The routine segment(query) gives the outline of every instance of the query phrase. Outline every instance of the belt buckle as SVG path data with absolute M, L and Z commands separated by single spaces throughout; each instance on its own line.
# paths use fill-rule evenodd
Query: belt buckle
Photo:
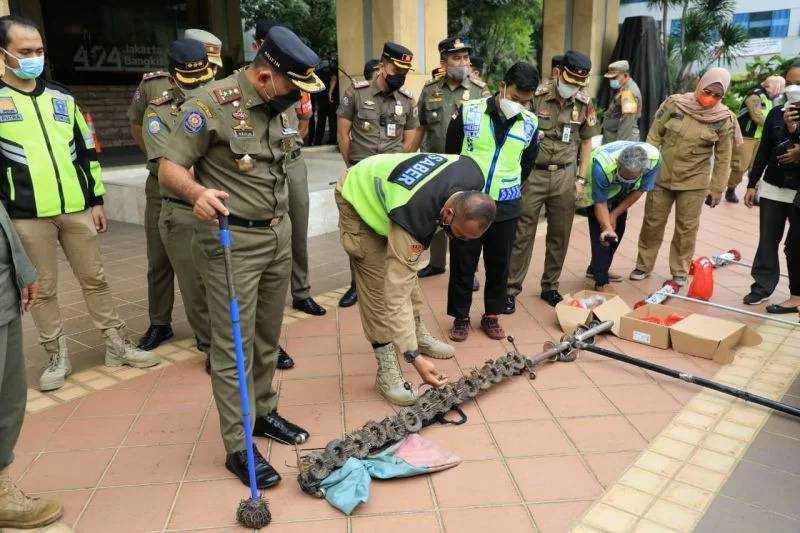
M 255 223 L 255 221 L 251 220 L 247 220 L 247 227 L 250 228 L 254 227 Z
M 548 171 L 555 171 L 559 169 L 559 166 L 555 164 L 549 164 L 547 168 Z
M 270 218 L 269 227 L 273 227 L 278 225 L 281 222 L 282 218 L 283 217 L 273 217 L 271 220 Z

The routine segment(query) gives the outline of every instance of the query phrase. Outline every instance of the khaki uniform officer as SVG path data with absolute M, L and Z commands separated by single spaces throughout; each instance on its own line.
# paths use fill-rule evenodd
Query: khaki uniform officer
M 562 299 L 558 291 L 558 282 L 567 250 L 574 215 L 576 198 L 581 192 L 590 159 L 592 137 L 597 134 L 596 114 L 590 100 L 580 88 L 587 85 L 591 62 L 583 53 L 568 51 L 557 70 L 558 78 L 537 89 L 531 105 L 532 111 L 537 115 L 540 134 L 538 153 L 534 169 L 523 184 L 521 214 L 518 223 L 510 264 L 506 313 L 514 313 L 516 295 L 520 293 L 530 265 L 539 214 L 544 206 L 547 220 L 546 250 L 544 272 L 541 281 L 541 298 L 553 306 Z M 580 154 L 580 169 L 577 164 Z
M 460 191 L 480 191 L 484 185 L 484 177 L 478 165 L 468 157 L 423 153 L 378 155 L 366 159 L 349 169 L 337 186 L 335 196 L 338 208 L 341 240 L 354 268 L 362 323 L 366 337 L 372 344 L 378 364 L 376 386 L 377 392 L 396 405 L 412 405 L 416 398 L 411 386 L 404 381 L 397 359 L 397 351 L 413 364 L 426 383 L 439 387 L 445 381 L 430 362 L 418 356 L 422 354 L 441 359 L 454 356 L 455 349 L 435 338 L 428 332 L 419 314 L 423 306 L 417 273 L 419 258 L 440 225 L 458 238 L 479 238 L 495 217 L 494 203 L 489 196 L 481 193 L 472 201 L 453 205 L 453 197 L 461 195 Z M 483 205 L 484 219 L 477 222 L 465 212 L 473 203 Z
M 148 212 L 153 211 L 151 204 L 157 203 L 157 236 L 149 233 L 151 229 L 148 224 L 148 257 L 150 257 L 151 240 L 156 240 L 158 247 L 164 251 L 165 261 L 159 268 L 171 275 L 173 270 L 177 278 L 187 318 L 197 341 L 197 348 L 206 354 L 210 351 L 210 329 L 205 289 L 195 264 L 189 247 L 197 220 L 192 211 L 192 205 L 167 189 L 159 186 L 157 178 L 159 159 L 170 151 L 169 138 L 179 119 L 179 108 L 184 102 L 189 91 L 197 92 L 202 85 L 211 80 L 213 76 L 205 50 L 196 40 L 184 39 L 173 42 L 170 48 L 170 59 L 175 85 L 169 90 L 169 94 L 154 99 L 146 109 L 143 127 L 143 137 L 148 159 L 147 167 L 150 172 L 146 187 L 148 191 Z
M 228 306 L 224 258 L 215 221 L 218 213 L 229 215 L 234 276 L 239 299 L 243 344 L 255 418 L 253 434 L 287 442 L 304 442 L 309 433 L 281 417 L 276 410 L 278 399 L 272 385 L 276 364 L 283 311 L 291 266 L 291 224 L 288 217 L 288 176 L 298 160 L 300 147 L 289 125 L 294 103 L 299 99 L 299 89 L 315 92 L 325 88 L 313 71 L 319 57 L 285 26 L 271 26 L 252 65 L 226 78 L 212 83 L 182 106 L 180 126 L 175 128 L 169 140 L 170 151 L 161 159 L 159 177 L 165 186 L 193 203 L 196 216 L 209 223 L 196 224 L 192 248 L 206 288 L 212 332 L 211 362 L 212 388 L 219 413 L 223 441 L 228 454 L 225 466 L 247 485 L 247 473 L 234 348 Z M 262 488 L 277 483 L 280 477 L 258 453 L 256 466 L 258 483 Z M 191 166 L 198 181 L 193 180 L 188 170 Z
M 201 29 L 192 28 L 184 30 L 184 38 L 201 42 L 205 48 L 212 71 L 215 77 L 220 68 L 223 68 L 223 63 L 221 55 L 222 42 L 218 37 L 211 33 Z
M 720 101 L 728 86 L 730 76 L 724 69 L 712 68 L 698 82 L 697 92 L 671 96 L 660 106 L 648 135 L 647 142 L 662 152 L 662 167 L 654 189 L 647 195 L 644 217 L 639 239 L 636 268 L 629 277 L 634 280 L 643 279 L 652 271 L 663 239 L 666 222 L 675 203 L 675 227 L 670 249 L 669 264 L 673 280 L 680 284 L 685 283 L 694 251 L 702 205 L 710 191 L 712 196 L 711 205 L 718 203 L 729 177 L 735 117 Z
M 378 154 L 416 151 L 416 130 L 419 125 L 418 113 L 411 91 L 403 87 L 407 74 L 411 70 L 413 55 L 409 49 L 397 43 L 387 42 L 384 46 L 376 76 L 370 81 L 358 82 L 346 90 L 337 111 L 337 139 L 340 151 L 347 165 L 351 166 L 365 158 Z M 356 303 L 357 295 L 351 279 L 351 286 L 338 302 L 340 306 L 347 307 Z
M 638 122 L 641 115 L 641 95 L 638 85 L 629 75 L 630 67 L 627 60 L 619 60 L 608 65 L 608 72 L 604 75 L 609 81 L 613 94 L 602 123 L 603 145 L 618 140 L 639 141 L 639 131 Z
M 420 95 L 418 106 L 418 112 L 420 124 L 417 134 L 426 144 L 425 151 L 444 154 L 447 129 L 451 119 L 464 102 L 491 95 L 485 83 L 470 77 L 471 69 L 469 55 L 471 48 L 458 37 L 441 40 L 438 46 L 443 74 L 427 82 Z M 445 234 L 439 230 L 430 245 L 430 263 L 419 272 L 420 278 L 443 273 L 445 269 L 447 248 L 447 240 Z

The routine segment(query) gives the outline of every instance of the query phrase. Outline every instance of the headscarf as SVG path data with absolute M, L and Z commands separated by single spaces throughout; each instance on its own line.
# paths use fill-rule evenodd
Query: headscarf
M 767 92 L 772 99 L 776 98 L 784 92 L 786 84 L 785 77 L 775 75 L 767 77 L 761 85 Z
M 721 100 L 709 108 L 702 107 L 697 99 L 697 95 L 704 89 L 716 83 L 722 86 L 724 96 L 730 86 L 731 76 L 726 69 L 719 67 L 712 67 L 698 81 L 695 91 L 671 96 L 667 100 L 674 102 L 677 107 L 701 123 L 709 124 L 730 118 L 734 128 L 734 141 L 736 145 L 743 144 L 743 139 L 737 118 Z

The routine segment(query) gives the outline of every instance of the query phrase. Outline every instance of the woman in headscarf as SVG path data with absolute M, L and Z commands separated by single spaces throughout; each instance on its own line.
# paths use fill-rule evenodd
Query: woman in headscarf
M 672 95 L 659 107 L 646 142 L 660 149 L 662 156 L 662 167 L 654 189 L 647 196 L 643 223 L 640 234 L 636 267 L 630 274 L 631 280 L 642 280 L 650 275 L 663 240 L 665 225 L 675 203 L 675 227 L 670 250 L 669 264 L 673 280 L 682 286 L 687 280 L 689 265 L 693 256 L 703 200 L 713 208 L 720 202 L 729 177 L 732 146 L 743 142 L 735 115 L 721 101 L 730 84 L 730 74 L 726 69 L 714 67 L 708 70 L 700 79 L 694 92 Z
M 750 166 L 762 135 L 765 120 L 777 99 L 783 94 L 786 84 L 785 79 L 781 76 L 769 76 L 757 88 L 752 90 L 745 98 L 738 115 L 738 121 L 743 137 L 743 144 L 739 146 L 734 146 L 731 165 L 731 171 L 725 195 L 726 202 L 739 203 L 734 189 L 741 183 L 743 174 Z

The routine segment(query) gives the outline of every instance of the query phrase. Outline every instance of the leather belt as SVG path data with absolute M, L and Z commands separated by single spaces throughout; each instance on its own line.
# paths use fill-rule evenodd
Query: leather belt
M 186 201 L 170 197 L 163 197 L 163 201 L 164 200 L 168 202 L 182 205 L 187 207 L 191 209 L 194 208 L 192 204 Z
M 536 164 L 535 169 L 539 170 L 554 171 L 559 170 L 565 168 L 570 165 L 566 164 L 551 164 L 547 165 L 541 164 Z
M 258 220 L 252 220 L 246 219 L 230 214 L 228 217 L 229 224 L 233 226 L 249 228 L 264 228 L 277 226 L 282 220 L 283 216 L 274 217 L 270 219 Z

